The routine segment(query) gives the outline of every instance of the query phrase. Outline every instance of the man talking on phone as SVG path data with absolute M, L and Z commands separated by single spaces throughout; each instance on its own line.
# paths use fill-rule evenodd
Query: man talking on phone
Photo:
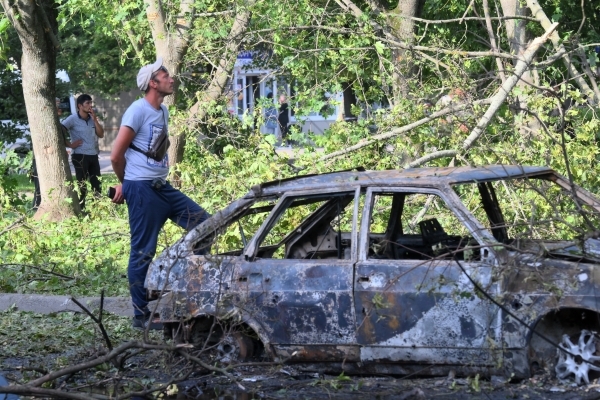
M 137 87 L 145 93 L 144 97 L 132 103 L 123 116 L 121 125 L 111 153 L 111 161 L 113 169 L 121 184 L 116 186 L 112 202 L 120 204 L 126 201 L 128 210 L 131 240 L 130 255 L 128 266 L 128 277 L 134 312 L 133 329 L 161 329 L 160 325 L 152 322 L 144 283 L 150 262 L 155 255 L 159 233 L 168 218 L 186 230 L 190 230 L 210 216 L 206 211 L 184 194 L 171 186 L 167 179 L 169 168 L 169 162 L 165 147 L 159 156 L 153 149 L 157 143 L 165 143 L 161 139 L 168 134 L 169 111 L 163 103 L 163 99 L 174 92 L 174 80 L 162 63 L 162 58 L 158 58 L 155 63 L 142 67 L 137 76 Z
M 73 148 L 71 158 L 75 171 L 80 190 L 79 201 L 82 211 L 85 207 L 85 199 L 87 192 L 87 181 L 89 180 L 93 189 L 95 194 L 99 195 L 101 191 L 100 177 L 99 152 L 98 138 L 104 138 L 104 128 L 99 124 L 98 119 L 92 107 L 92 99 L 90 95 L 86 94 L 82 94 L 76 99 L 77 109 L 77 113 L 69 116 L 60 123 L 68 130 L 71 138 L 71 142 L 81 141 L 80 145 Z

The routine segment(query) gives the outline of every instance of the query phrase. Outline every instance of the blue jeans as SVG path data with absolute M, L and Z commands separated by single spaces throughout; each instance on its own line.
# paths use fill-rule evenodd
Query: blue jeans
M 131 247 L 128 268 L 128 277 L 135 316 L 141 316 L 149 312 L 147 307 L 148 303 L 144 284 L 149 265 L 155 255 L 159 233 L 167 219 L 171 219 L 175 223 L 188 231 L 204 221 L 211 216 L 206 211 L 180 191 L 175 189 L 168 183 L 158 190 L 152 188 L 151 181 L 134 181 L 124 180 L 122 188 L 128 209 L 131 239 Z

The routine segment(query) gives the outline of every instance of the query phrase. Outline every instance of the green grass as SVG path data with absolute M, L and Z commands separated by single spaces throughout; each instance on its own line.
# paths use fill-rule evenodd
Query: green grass
M 22 192 L 29 192 L 33 193 L 34 189 L 34 184 L 30 179 L 28 174 L 11 174 L 10 177 L 16 179 L 17 183 L 17 191 Z M 103 187 L 113 186 L 117 184 L 118 182 L 114 173 L 106 173 L 102 175 Z
M 17 191 L 22 192 L 33 192 L 34 188 L 34 186 L 33 182 L 29 179 L 29 175 L 27 174 L 12 174 L 11 177 L 17 180 Z

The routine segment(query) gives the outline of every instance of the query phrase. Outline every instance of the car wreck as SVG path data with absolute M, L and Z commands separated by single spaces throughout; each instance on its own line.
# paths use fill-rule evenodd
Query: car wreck
M 590 193 L 547 167 L 490 165 L 486 166 L 371 171 L 357 170 L 303 176 L 261 184 L 188 233 L 152 262 L 145 285 L 159 299 L 154 317 L 175 340 L 203 349 L 213 349 L 222 361 L 238 362 L 260 357 L 287 363 L 301 363 L 308 369 L 354 373 L 446 375 L 451 369 L 460 374 L 496 374 L 524 378 L 543 370 L 583 383 L 595 377 L 600 317 L 600 248 L 599 231 L 600 201 Z

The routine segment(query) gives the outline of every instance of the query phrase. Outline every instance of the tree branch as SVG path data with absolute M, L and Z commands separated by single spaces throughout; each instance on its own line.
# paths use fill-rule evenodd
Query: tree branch
M 563 60 L 571 78 L 574 79 L 577 84 L 581 89 L 583 93 L 593 100 L 593 104 L 597 104 L 598 99 L 585 80 L 581 76 L 573 64 L 573 63 L 569 54 L 565 52 Z M 553 24 L 551 22 L 539 4 L 536 0 L 527 0 L 527 6 L 531 9 L 532 14 L 547 32 Z M 553 31 L 550 39 L 556 49 L 560 51 L 564 49 L 564 45 L 561 43 L 560 38 L 557 32 Z
M 498 49 L 495 38 L 491 19 L 490 14 L 488 0 L 483 0 L 483 8 L 485 17 L 486 27 L 490 41 L 491 48 L 493 52 L 498 52 Z M 506 77 L 504 73 L 504 67 L 500 58 L 494 57 L 498 68 L 498 72 L 503 84 L 506 80 Z
M 0 231 L 0 236 L 9 231 L 21 225 L 21 223 L 26 217 L 27 216 L 23 215 L 12 223 L 12 224 Z
M 527 70 L 539 48 L 547 41 L 558 25 L 556 22 L 550 26 L 542 36 L 533 40 L 518 62 L 513 73 L 500 88 L 496 94 L 492 97 L 490 106 L 471 133 L 463 143 L 461 152 L 467 151 L 482 134 L 499 108 L 504 102 L 525 71 Z M 434 159 L 450 156 L 455 156 L 459 154 L 459 150 L 448 150 L 444 151 L 439 151 L 420 158 L 408 164 L 406 167 L 410 168 L 422 165 Z
M 490 104 L 492 99 L 482 99 L 469 104 L 456 104 L 445 108 L 417 121 L 399 128 L 394 129 L 390 131 L 381 134 L 375 135 L 370 138 L 361 140 L 356 144 L 345 149 L 328 154 L 318 159 L 318 161 L 323 161 L 341 156 L 364 147 L 371 145 L 381 140 L 387 139 L 408 131 L 444 116 L 450 114 L 463 110 L 476 105 Z
M 215 100 L 223 94 L 228 79 L 234 66 L 241 43 L 250 23 L 251 14 L 249 8 L 254 4 L 256 0 L 249 0 L 245 10 L 239 12 L 236 16 L 229 33 L 226 42 L 227 44 L 224 49 L 222 58 L 220 60 L 209 86 L 198 101 L 190 108 L 188 119 L 191 122 L 196 119 L 203 119 L 206 114 L 206 108 L 199 106 L 204 103 Z

